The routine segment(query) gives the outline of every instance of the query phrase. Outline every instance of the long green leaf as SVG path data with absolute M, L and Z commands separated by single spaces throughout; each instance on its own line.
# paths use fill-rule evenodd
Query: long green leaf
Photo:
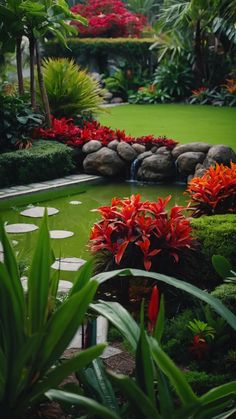
M 95 304 L 90 304 L 90 308 L 97 312 L 108 319 L 123 335 L 129 342 L 133 350 L 135 351 L 139 337 L 139 328 L 137 324 L 127 311 L 126 309 L 122 307 L 119 303 L 115 302 L 108 302 L 99 300 L 99 302 Z
M 92 399 L 87 398 L 83 396 L 78 395 L 71 393 L 58 390 L 51 390 L 46 393 L 46 395 L 50 400 L 54 400 L 70 403 L 68 404 L 78 405 L 82 407 L 87 411 L 96 417 L 103 419 L 120 419 L 120 417 L 115 414 L 115 413 Z
M 0 399 L 1 401 L 5 391 L 5 387 L 7 376 L 7 366 L 5 354 L 3 352 L 1 348 L 0 349 Z
M 85 263 L 79 270 L 77 275 L 75 279 L 72 287 L 69 293 L 69 296 L 71 296 L 82 289 L 89 281 L 90 280 L 92 276 L 93 264 L 93 260 L 91 259 Z
M 125 275 L 142 276 L 146 278 L 151 278 L 157 281 L 163 282 L 178 289 L 180 289 L 196 297 L 210 305 L 220 316 L 222 316 L 233 329 L 236 330 L 236 316 L 228 309 L 222 304 L 220 300 L 216 298 L 204 291 L 191 284 L 181 280 L 168 276 L 152 272 L 150 272 L 134 269 L 125 269 L 123 270 L 117 270 L 96 275 L 93 279 L 97 280 L 100 284 L 113 277 L 120 275 L 124 276 Z
M 38 362 L 39 369 L 44 371 L 52 365 L 64 351 L 74 336 L 78 328 L 81 324 L 83 320 L 89 305 L 93 299 L 98 285 L 96 281 L 90 281 L 82 290 L 71 297 L 62 305 L 59 308 L 52 316 L 48 322 L 45 332 L 45 336 L 42 342 L 42 346 Z
M 141 390 L 132 379 L 126 376 L 116 374 L 109 372 L 111 379 L 130 402 L 133 409 L 139 416 L 136 417 L 151 419 L 162 419 L 158 411 L 155 407 L 151 401 Z
M 96 377 L 96 381 L 99 387 L 100 392 L 101 396 L 101 400 L 102 404 L 118 413 L 118 406 L 117 402 L 116 397 L 111 384 L 107 376 L 103 362 L 99 359 L 95 359 L 92 364 L 95 377 Z
M 169 357 L 160 347 L 156 340 L 150 338 L 151 349 L 153 358 L 156 364 L 163 372 L 167 376 L 170 381 L 183 404 L 190 404 L 195 403 L 199 400 L 186 380 L 183 373 L 179 370 L 172 360 Z
M 163 419 L 169 419 L 172 417 L 174 410 L 174 405 L 173 403 L 172 396 L 166 377 L 163 373 L 159 368 L 157 368 L 156 375 L 158 387 L 158 396 L 160 408 L 161 416 L 162 414 Z
M 232 267 L 230 263 L 224 256 L 218 255 L 213 255 L 212 258 L 212 263 L 214 268 L 219 275 L 223 278 L 225 278 L 231 275 L 231 273 Z
M 34 403 L 42 394 L 58 385 L 67 377 L 72 373 L 76 371 L 76 372 L 84 368 L 93 361 L 93 360 L 101 355 L 106 346 L 105 344 L 100 344 L 96 346 L 89 348 L 78 353 L 78 354 L 68 361 L 66 361 L 61 365 L 54 368 L 49 373 L 42 381 L 38 383 L 33 387 L 33 391 L 29 396 Z
M 157 340 L 160 345 L 162 337 L 164 331 L 165 313 L 164 299 L 164 295 L 162 295 L 161 298 L 160 303 L 160 307 L 156 323 L 154 330 L 154 336 L 156 340 Z
M 200 397 L 200 399 L 203 403 L 210 402 L 214 401 L 222 397 L 222 398 L 229 395 L 230 394 L 234 395 L 236 398 L 236 381 L 232 381 L 232 382 L 224 384 L 220 386 L 216 387 Z
M 28 318 L 29 332 L 33 334 L 41 330 L 43 327 L 47 319 L 47 314 L 49 294 L 50 274 L 50 261 L 51 259 L 49 234 L 47 226 L 47 216 L 45 213 L 39 233 L 28 280 Z

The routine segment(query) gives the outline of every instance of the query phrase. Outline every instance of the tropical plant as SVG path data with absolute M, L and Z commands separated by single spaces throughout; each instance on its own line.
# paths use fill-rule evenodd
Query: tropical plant
M 50 58 L 43 61 L 43 72 L 45 84 L 52 113 L 55 117 L 63 117 L 70 118 L 77 115 L 91 112 L 96 113 L 101 110 L 101 105 L 103 101 L 103 92 L 98 83 L 89 76 L 86 71 L 80 69 L 78 65 L 73 60 L 63 59 L 65 58 L 55 59 Z
M 0 130 L 1 134 L 0 141 L 0 150 L 15 148 L 29 148 L 31 145 L 31 133 L 33 129 L 43 124 L 44 116 L 38 111 L 33 111 L 31 106 L 30 99 L 27 95 L 21 97 L 17 96 L 13 89 L 12 94 L 6 95 L 6 85 L 2 92 L 0 92 Z
M 101 253 L 106 255 L 110 255 L 116 265 L 130 266 L 139 264 L 143 265 L 146 270 L 150 270 L 152 263 L 157 270 L 158 268 L 159 256 L 166 255 L 171 258 L 177 263 L 183 250 L 193 247 L 193 240 L 191 237 L 191 229 L 189 221 L 182 215 L 183 207 L 174 206 L 171 210 L 169 215 L 166 209 L 166 205 L 170 201 L 171 195 L 164 200 L 160 198 L 155 202 L 146 201 L 142 202 L 139 195 L 133 195 L 129 198 L 121 199 L 113 198 L 110 206 L 103 206 L 96 210 L 102 215 L 102 220 L 94 224 L 90 236 L 90 242 L 89 247 L 93 254 Z
M 116 326 L 129 342 L 131 347 L 135 354 L 135 377 L 133 378 L 111 372 L 106 373 L 101 365 L 95 361 L 90 369 L 83 372 L 79 375 L 90 396 L 95 397 L 96 405 L 92 405 L 92 400 L 79 395 L 53 390 L 46 393 L 50 399 L 81 405 L 88 411 L 95 413 L 100 417 L 115 419 L 123 417 L 133 417 L 163 419 L 179 418 L 183 417 L 187 419 L 228 417 L 236 411 L 235 399 L 236 395 L 236 382 L 233 381 L 214 388 L 200 397 L 195 394 L 182 372 L 161 348 L 161 342 L 164 329 L 164 301 L 162 297 L 159 307 L 158 293 L 156 289 L 153 293 L 148 312 L 148 319 L 152 326 L 148 334 L 145 327 L 143 304 L 141 310 L 140 328 L 125 309 L 117 303 L 101 302 L 92 305 L 93 310 L 106 316 L 112 324 Z M 123 405 L 123 410 L 118 406 L 114 396 L 115 394 L 111 384 L 118 388 L 128 403 Z M 102 406 L 105 410 L 106 415 L 102 417 Z M 178 404 L 174 403 L 178 397 Z
M 224 256 L 218 255 L 213 255 L 212 258 L 212 262 L 213 266 L 218 274 L 223 278 L 225 282 L 229 282 L 235 284 L 236 286 L 236 273 L 233 269 L 232 265 L 231 264 Z
M 148 23 L 151 25 L 154 23 L 157 18 L 158 13 L 163 2 L 163 0 L 127 0 L 127 4 L 129 9 L 136 13 L 144 15 L 147 19 Z
M 168 102 L 172 99 L 171 98 L 168 93 L 165 89 L 160 89 L 152 84 L 146 87 L 140 87 L 137 92 L 130 94 L 128 98 L 129 103 L 134 104 L 148 104 L 163 103 Z
M 86 28 L 77 22 L 72 22 L 78 29 L 79 34 L 86 37 L 131 37 L 138 37 L 141 35 L 141 31 L 146 21 L 145 17 L 136 13 L 132 13 L 128 10 L 123 2 L 119 0 L 103 0 L 102 2 L 99 0 L 88 0 L 84 3 L 75 5 L 71 9 L 75 14 L 79 13 L 80 15 L 85 17 L 88 21 L 88 25 Z
M 203 215 L 208 215 L 232 213 L 236 213 L 236 164 L 231 161 L 230 167 L 225 166 L 222 164 L 216 164 L 216 166 L 212 166 L 206 171 L 202 177 L 194 177 L 188 184 L 186 194 L 190 196 L 189 207 L 192 212 L 192 217 L 199 217 Z
M 27 284 L 27 295 L 24 294 L 17 263 L 11 244 L 6 234 L 3 224 L 0 225 L 0 239 L 3 249 L 4 262 L 0 262 L 0 360 L 0 417 L 22 419 L 29 408 L 42 399 L 44 392 L 57 385 L 72 372 L 88 365 L 91 361 L 102 353 L 105 345 L 99 345 L 80 352 L 68 361 L 58 364 L 59 359 L 67 347 L 83 320 L 89 305 L 95 295 L 98 284 L 95 280 L 88 281 L 91 270 L 91 264 L 85 266 L 77 278 L 67 299 L 56 309 L 55 302 L 58 286 L 58 279 L 50 277 L 50 267 L 52 260 L 48 228 L 47 228 L 46 215 L 39 232 L 38 239 L 31 266 Z

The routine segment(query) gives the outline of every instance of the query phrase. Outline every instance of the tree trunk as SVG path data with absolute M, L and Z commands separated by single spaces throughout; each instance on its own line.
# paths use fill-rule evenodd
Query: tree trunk
M 47 93 L 45 86 L 42 69 L 41 62 L 41 57 L 40 57 L 38 41 L 36 41 L 36 57 L 37 65 L 38 79 L 40 92 L 44 108 L 45 114 L 46 127 L 51 127 L 51 115 L 49 103 Z
M 195 44 L 194 48 L 195 54 L 195 66 L 196 80 L 198 85 L 201 86 L 204 78 L 204 66 L 202 50 L 202 34 L 200 20 L 198 20 L 196 25 L 195 40 Z
M 24 82 L 23 78 L 22 59 L 22 54 L 21 47 L 22 37 L 18 37 L 16 41 L 16 56 L 17 68 L 18 86 L 19 95 L 23 95 L 24 93 Z
M 29 39 L 30 60 L 30 89 L 31 101 L 31 105 L 34 110 L 36 110 L 36 97 L 35 78 L 34 68 L 35 50 L 35 40 L 33 34 Z

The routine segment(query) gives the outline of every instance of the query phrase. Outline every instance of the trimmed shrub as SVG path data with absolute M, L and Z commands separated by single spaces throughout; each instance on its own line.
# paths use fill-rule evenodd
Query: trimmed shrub
M 201 395 L 207 391 L 211 390 L 214 387 L 219 386 L 225 384 L 228 380 L 229 382 L 231 378 L 229 374 L 216 374 L 207 373 L 204 371 L 188 371 L 185 373 L 185 377 L 195 392 L 199 395 Z
M 232 283 L 224 283 L 220 285 L 211 293 L 214 297 L 215 297 L 221 300 L 224 305 L 228 307 L 231 311 L 235 312 L 236 310 L 236 284 Z
M 0 154 L 0 187 L 10 186 L 11 185 L 24 184 L 52 179 L 73 173 L 75 167 L 73 161 L 73 152 L 68 146 L 59 143 L 40 140 L 33 142 L 33 147 L 30 149 L 19 150 Z

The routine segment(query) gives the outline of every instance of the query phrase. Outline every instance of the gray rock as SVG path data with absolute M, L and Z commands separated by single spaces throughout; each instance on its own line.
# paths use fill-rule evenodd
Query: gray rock
M 187 144 L 177 145 L 172 151 L 172 156 L 176 159 L 182 154 L 186 152 L 200 152 L 207 153 L 210 148 L 211 148 L 211 144 L 210 144 L 203 142 L 194 142 Z
M 104 176 L 108 176 L 110 177 L 118 175 L 119 173 L 122 174 L 125 168 L 125 163 L 120 158 L 116 152 L 106 147 L 104 147 L 94 153 L 88 154 L 84 160 L 83 165 L 85 173 L 92 174 L 99 174 Z
M 82 148 L 83 153 L 87 154 L 95 152 L 99 150 L 102 146 L 101 142 L 97 140 L 90 140 L 90 141 L 84 144 Z
M 170 149 L 169 151 L 165 146 L 163 146 L 159 148 L 158 147 L 155 153 L 158 154 L 167 155 L 171 155 Z
M 138 155 L 137 159 L 138 161 L 143 160 L 148 157 L 152 156 L 154 154 L 150 151 L 145 151 L 145 152 Z
M 114 104 L 118 104 L 123 103 L 123 99 L 120 97 L 115 97 L 111 99 L 111 103 Z
M 234 151 L 229 147 L 225 145 L 213 145 L 208 152 L 207 157 L 206 163 L 212 163 L 216 162 L 220 164 L 221 163 L 226 165 L 230 165 L 230 161 L 236 163 L 236 155 Z
M 203 176 L 207 169 L 205 168 L 203 164 L 198 163 L 195 168 L 195 172 L 193 176 L 191 175 L 193 177 L 201 177 Z
M 132 144 L 132 147 L 136 152 L 138 154 L 144 153 L 146 151 L 146 147 L 144 145 L 140 144 L 136 143 L 138 144 L 134 143 L 136 144 Z
M 122 159 L 128 162 L 131 162 L 136 159 L 137 155 L 137 153 L 131 145 L 123 141 L 119 143 L 117 147 L 117 152 Z
M 103 93 L 103 97 L 105 100 L 110 101 L 112 99 L 113 95 L 112 93 L 108 91 L 104 91 Z
M 180 174 L 187 176 L 194 173 L 196 165 L 203 162 L 205 158 L 205 154 L 202 152 L 193 152 L 189 151 L 179 155 L 179 156 L 176 161 L 176 165 Z
M 115 151 L 117 150 L 117 145 L 118 147 L 119 142 L 118 140 L 114 140 L 112 141 L 108 144 L 108 148 Z
M 158 181 L 166 179 L 172 176 L 173 174 L 174 167 L 173 160 L 171 156 L 171 152 L 167 155 L 159 155 L 155 154 L 145 158 L 142 163 L 141 166 L 138 171 L 137 177 L 142 179 L 154 181 Z

